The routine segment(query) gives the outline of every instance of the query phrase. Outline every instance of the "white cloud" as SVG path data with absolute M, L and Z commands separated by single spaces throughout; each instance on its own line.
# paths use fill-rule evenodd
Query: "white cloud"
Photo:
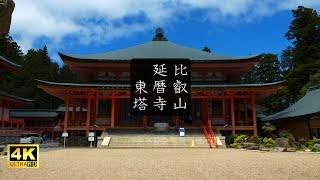
M 25 52 L 29 49 L 32 48 L 37 40 L 44 37 L 50 41 L 46 44 L 51 44 L 51 46 L 60 48 L 64 46 L 63 41 L 65 37 L 72 36 L 76 42 L 86 45 L 93 43 L 105 43 L 109 42 L 115 38 L 129 36 L 133 33 L 146 31 L 165 24 L 169 24 L 175 21 L 179 21 L 179 17 L 188 17 L 189 12 L 201 11 L 204 17 L 191 17 L 189 18 L 202 20 L 204 18 L 209 22 L 236 22 L 250 22 L 258 18 L 262 18 L 283 10 L 289 10 L 295 8 L 299 5 L 305 5 L 311 7 L 320 7 L 320 1 L 316 0 L 297 1 L 293 0 L 229 0 L 225 1 L 217 0 L 119 0 L 115 1 L 111 0 L 92 0 L 88 1 L 80 0 L 15 0 L 16 5 L 13 16 L 11 29 L 11 33 Z

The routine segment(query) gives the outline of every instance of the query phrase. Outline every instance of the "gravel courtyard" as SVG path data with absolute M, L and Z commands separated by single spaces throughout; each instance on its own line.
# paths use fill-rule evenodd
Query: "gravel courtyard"
M 0 179 L 6 180 L 13 179 L 218 179 L 320 179 L 320 154 L 294 153 L 264 152 L 239 150 L 225 149 L 77 149 L 73 149 L 44 151 L 40 152 L 40 169 L 7 169 L 7 159 L 3 157 L 0 158 Z

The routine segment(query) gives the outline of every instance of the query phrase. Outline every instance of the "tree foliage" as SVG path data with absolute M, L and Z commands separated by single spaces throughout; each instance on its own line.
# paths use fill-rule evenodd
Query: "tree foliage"
M 296 10 L 292 10 L 293 16 L 294 18 L 289 27 L 289 29 L 285 36 L 290 42 L 291 40 L 293 46 L 289 46 L 286 50 L 284 50 L 281 56 L 282 62 L 282 68 L 286 71 L 285 75 L 286 85 L 288 90 L 288 94 L 293 102 L 297 101 L 301 94 L 302 89 L 309 81 L 311 76 L 317 73 L 320 66 L 320 18 L 317 12 L 310 8 L 306 8 L 300 5 Z
M 310 76 L 310 79 L 308 83 L 304 85 L 302 89 L 300 91 L 300 97 L 302 97 L 309 91 L 310 87 L 320 85 L 320 70 L 315 74 Z
M 255 67 L 254 69 L 249 72 L 242 78 L 242 82 L 244 83 L 251 84 L 255 84 L 268 83 L 277 82 L 282 80 L 282 74 L 280 66 L 280 63 L 277 57 L 277 55 L 271 54 L 264 54 L 259 62 Z
M 77 82 L 79 81 L 76 77 L 70 70 L 67 66 L 59 67 L 57 63 L 53 62 L 49 56 L 47 46 L 37 50 L 31 49 L 24 55 L 21 50 L 19 46 L 13 40 L 10 36 L 6 36 L 5 38 L 1 39 L 0 51 L 6 58 L 21 65 L 23 67 L 9 73 L 1 73 L 0 90 L 11 94 L 26 98 L 33 99 L 34 103 L 31 105 L 20 106 L 17 108 L 57 108 L 63 101 L 52 96 L 37 87 L 37 83 L 36 79 L 57 82 Z

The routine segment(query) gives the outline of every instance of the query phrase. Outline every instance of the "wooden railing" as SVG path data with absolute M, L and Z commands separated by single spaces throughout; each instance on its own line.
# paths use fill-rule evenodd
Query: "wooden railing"
M 205 125 L 202 123 L 201 122 L 201 127 L 205 136 L 210 147 L 211 149 L 213 146 L 213 145 L 218 148 L 217 142 L 215 134 L 212 129 L 209 125 Z
M 206 140 L 207 138 L 207 142 L 209 145 L 211 149 L 212 147 L 212 139 L 209 135 L 206 128 L 205 127 L 201 122 L 201 127 L 205 136 Z
M 25 131 L 21 130 L 0 130 L 0 136 L 21 136 L 21 134 Z

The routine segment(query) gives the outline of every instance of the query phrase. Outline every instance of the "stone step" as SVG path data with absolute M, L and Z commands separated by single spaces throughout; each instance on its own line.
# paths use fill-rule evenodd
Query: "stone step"
M 163 147 L 189 147 L 192 145 L 192 141 L 194 141 L 195 147 L 204 147 L 208 148 L 209 146 L 205 138 L 201 137 L 197 138 L 191 137 L 150 137 L 146 136 L 142 137 L 134 136 L 127 137 L 119 136 L 111 136 L 111 140 L 109 145 L 108 147 L 137 147 L 137 148 L 142 147 L 148 147 L 152 148 Z
M 209 144 L 208 144 L 206 139 L 203 134 L 202 130 L 200 129 L 186 129 L 185 133 L 185 137 L 179 137 L 179 131 L 176 129 L 171 129 L 167 131 L 158 132 L 151 129 L 106 129 L 101 136 L 102 138 L 107 137 L 111 137 L 110 141 L 109 146 L 101 146 L 101 148 L 188 148 L 193 145 L 198 148 L 209 148 Z

